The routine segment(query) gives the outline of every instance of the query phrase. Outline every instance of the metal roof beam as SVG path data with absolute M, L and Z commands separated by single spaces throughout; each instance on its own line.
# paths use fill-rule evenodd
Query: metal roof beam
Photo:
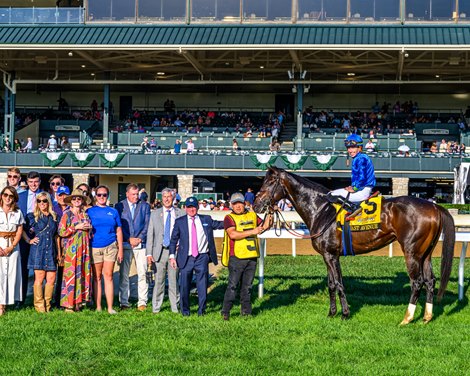
M 196 71 L 200 74 L 201 80 L 204 80 L 204 73 L 205 69 L 204 68 L 199 62 L 192 54 L 190 51 L 184 50 L 180 48 L 179 51 L 186 60 L 193 66 Z
M 108 68 L 103 64 L 98 61 L 94 58 L 88 53 L 84 51 L 76 50 L 77 51 L 73 51 L 83 58 L 93 64 L 97 67 L 104 71 L 108 70 Z

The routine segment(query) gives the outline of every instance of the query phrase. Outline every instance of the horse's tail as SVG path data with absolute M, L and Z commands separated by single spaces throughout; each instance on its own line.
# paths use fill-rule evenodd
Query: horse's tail
M 443 296 L 450 278 L 454 253 L 455 237 L 455 227 L 453 218 L 450 214 L 446 209 L 440 207 L 440 214 L 443 227 L 442 228 L 442 233 L 444 237 L 442 249 L 441 264 L 441 269 L 440 286 L 438 292 L 438 301 L 440 302 Z

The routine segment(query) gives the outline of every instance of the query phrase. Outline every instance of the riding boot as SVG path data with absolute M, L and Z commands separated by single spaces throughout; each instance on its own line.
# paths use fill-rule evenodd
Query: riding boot
M 42 313 L 46 312 L 45 311 L 44 291 L 42 285 L 33 285 L 34 299 L 34 306 L 37 312 Z
M 359 203 L 353 203 L 341 196 L 339 196 L 331 195 L 330 191 L 326 196 L 327 200 L 331 203 L 335 203 L 340 205 L 346 210 L 350 213 L 348 217 L 348 218 L 352 218 L 358 215 L 362 212 L 362 209 Z
M 47 284 L 46 283 L 44 292 L 45 308 L 46 312 L 49 312 L 51 309 L 51 302 L 53 295 L 54 289 L 54 285 L 51 285 Z

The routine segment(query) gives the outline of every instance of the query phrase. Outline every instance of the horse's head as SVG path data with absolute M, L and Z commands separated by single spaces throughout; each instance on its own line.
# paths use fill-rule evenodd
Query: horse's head
M 282 177 L 284 170 L 274 167 L 270 167 L 267 172 L 265 177 L 261 188 L 257 195 L 253 206 L 254 211 L 259 213 L 263 212 L 267 209 L 272 207 L 277 204 L 277 202 L 286 196 L 286 192 L 282 181 Z

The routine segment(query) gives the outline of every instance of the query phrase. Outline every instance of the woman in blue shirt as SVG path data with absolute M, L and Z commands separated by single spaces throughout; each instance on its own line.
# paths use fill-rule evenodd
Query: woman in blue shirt
M 101 300 L 102 294 L 101 281 L 104 277 L 105 295 L 109 314 L 115 314 L 116 312 L 113 308 L 114 289 L 113 282 L 113 273 L 116 260 L 120 263 L 123 258 L 123 245 L 122 224 L 118 212 L 113 208 L 107 206 L 107 202 L 109 195 L 109 190 L 107 186 L 101 185 L 96 188 L 95 199 L 97 204 L 86 211 L 91 220 L 93 231 L 91 242 L 92 252 L 91 260 L 93 271 L 94 297 L 97 311 L 102 311 Z
M 352 158 L 352 167 L 351 172 L 352 174 L 351 185 L 347 187 L 334 190 L 328 194 L 327 198 L 333 203 L 343 204 L 346 209 L 352 214 L 348 216 L 353 217 L 360 213 L 361 209 L 357 203 L 367 199 L 371 194 L 372 190 L 376 184 L 374 167 L 370 157 L 362 152 L 363 139 L 358 135 L 352 134 L 346 138 L 345 143 L 349 156 Z

